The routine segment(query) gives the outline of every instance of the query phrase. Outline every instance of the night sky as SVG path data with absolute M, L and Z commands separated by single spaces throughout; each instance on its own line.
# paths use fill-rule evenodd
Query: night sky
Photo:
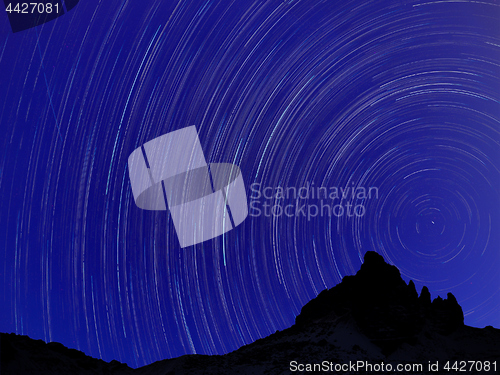
M 427 284 L 433 298 L 451 291 L 463 307 L 466 325 L 500 327 L 500 9 L 498 1 L 296 1 L 83 0 L 72 10 L 55 20 L 14 34 L 4 11 L 0 15 L 0 330 L 56 342 L 108 361 L 115 359 L 135 367 L 188 353 L 223 354 L 292 325 L 302 306 L 325 288 L 330 288 L 358 270 L 366 251 L 375 250 L 400 269 L 405 280 L 414 280 L 418 290 Z M 216 239 L 181 249 L 169 211 L 143 211 L 134 204 L 126 160 L 132 151 L 156 137 L 195 124 L 207 161 L 233 163 L 241 168 L 249 205 L 257 195 L 255 187 L 270 187 L 255 205 L 290 206 L 291 218 L 278 212 L 257 215 L 254 209 L 241 225 Z M 276 188 L 355 189 L 355 196 L 296 198 L 274 194 Z M 306 215 L 322 204 L 361 206 L 362 215 Z M 359 194 L 361 188 L 376 187 L 377 196 Z

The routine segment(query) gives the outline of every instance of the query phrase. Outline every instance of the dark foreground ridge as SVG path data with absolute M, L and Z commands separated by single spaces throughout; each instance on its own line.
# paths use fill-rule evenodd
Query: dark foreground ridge
M 412 281 L 407 285 L 402 278 L 398 269 L 386 263 L 380 255 L 374 252 L 367 252 L 360 270 L 353 276 L 345 276 L 341 283 L 331 289 L 325 290 L 303 307 L 293 326 L 222 356 L 191 355 L 160 361 L 134 370 L 116 361 L 109 363 L 89 357 L 76 350 L 69 349 L 58 343 L 47 343 L 12 334 L 1 334 L 0 351 L 0 374 L 133 374 L 137 375 L 194 374 L 275 374 L 310 373 L 306 367 L 300 368 L 300 364 L 317 364 L 316 373 L 348 374 L 403 374 L 407 373 L 430 374 L 446 374 L 459 373 L 453 370 L 447 371 L 443 368 L 448 360 L 451 366 L 457 361 L 496 361 L 496 372 L 492 364 L 488 372 L 470 371 L 467 366 L 467 374 L 486 373 L 491 374 L 500 372 L 500 330 L 490 327 L 479 329 L 464 325 L 463 311 L 455 298 L 450 292 L 445 299 L 438 297 L 432 301 L 427 287 L 423 288 L 419 297 Z M 331 364 L 348 364 L 366 360 L 370 365 L 393 364 L 393 371 L 368 371 L 362 368 L 345 367 L 340 371 L 335 371 Z M 423 364 L 423 371 L 396 371 L 396 364 Z M 439 371 L 428 371 L 429 360 L 432 364 L 439 360 Z M 326 362 L 331 373 L 324 370 L 328 367 L 317 367 Z

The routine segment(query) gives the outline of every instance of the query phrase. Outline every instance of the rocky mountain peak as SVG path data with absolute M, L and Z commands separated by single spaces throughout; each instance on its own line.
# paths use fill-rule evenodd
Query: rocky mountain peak
M 448 334 L 464 324 L 463 312 L 455 297 L 450 292 L 445 300 L 438 296 L 431 304 L 429 289 L 424 287 L 419 297 L 413 282 L 406 283 L 401 277 L 400 271 L 395 266 L 387 264 L 382 256 L 375 252 L 369 250 L 364 257 L 364 262 L 358 272 L 353 276 L 345 276 L 341 283 L 334 287 L 323 291 L 303 307 L 300 314 L 296 318 L 296 325 L 300 327 L 309 324 L 323 324 L 329 321 L 336 321 L 340 318 L 354 320 L 364 334 L 388 352 L 399 345 L 403 341 L 411 342 L 421 330 L 424 325 L 430 325 L 437 331 L 444 334 Z
M 423 287 L 419 297 L 413 281 L 406 284 L 397 268 L 386 263 L 382 256 L 374 252 L 367 252 L 360 270 L 354 276 L 347 276 L 335 287 L 325 290 L 303 307 L 293 326 L 265 337 L 225 355 L 190 355 L 159 361 L 137 369 L 132 369 L 115 361 L 109 363 L 88 357 L 79 352 L 56 343 L 47 344 L 21 336 L 0 334 L 0 372 L 12 374 L 38 374 L 49 375 L 84 374 L 149 375 L 182 374 L 198 375 L 213 374 L 289 374 L 293 369 L 292 364 L 304 363 L 317 364 L 326 360 L 338 364 L 361 360 L 374 362 L 399 363 L 426 363 L 439 360 L 441 364 L 453 358 L 475 361 L 496 361 L 500 352 L 500 330 L 490 327 L 479 329 L 464 325 L 462 310 L 454 296 L 450 292 L 445 299 L 438 297 L 431 301 L 431 295 L 427 287 Z M 445 373 L 425 370 L 420 374 Z M 349 374 L 366 373 L 361 371 L 342 372 Z

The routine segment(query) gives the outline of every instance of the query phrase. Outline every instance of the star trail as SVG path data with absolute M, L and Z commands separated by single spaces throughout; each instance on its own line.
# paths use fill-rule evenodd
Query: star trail
M 0 18 L 0 330 L 61 343 L 107 361 L 115 359 L 135 367 L 186 354 L 224 354 L 291 325 L 302 306 L 325 288 L 330 288 L 358 270 L 366 251 L 374 250 L 400 269 L 405 280 L 414 280 L 418 291 L 427 284 L 433 298 L 451 291 L 464 309 L 466 325 L 500 327 L 500 55 L 499 3 L 495 1 L 341 1 L 332 0 L 256 1 L 134 0 L 82 1 L 70 12 L 50 22 L 13 34 L 5 13 Z M 364 205 L 364 216 L 249 216 L 241 225 L 219 237 L 181 250 L 169 211 L 144 211 L 135 206 L 126 164 L 130 153 L 153 138 L 195 124 L 206 159 L 239 165 L 250 198 L 252 184 L 274 188 L 327 187 L 377 187 L 377 198 L 348 195 L 324 203 Z M 270 198 L 272 204 L 304 204 L 306 200 L 290 196 Z

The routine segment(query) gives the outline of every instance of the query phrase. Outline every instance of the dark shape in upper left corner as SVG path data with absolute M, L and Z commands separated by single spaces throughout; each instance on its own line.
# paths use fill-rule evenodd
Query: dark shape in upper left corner
M 64 4 L 62 0 L 35 0 L 25 1 L 13 0 L 4 0 L 5 9 L 12 29 L 14 33 L 26 30 L 43 24 L 61 16 L 78 4 L 79 0 L 64 0 Z

